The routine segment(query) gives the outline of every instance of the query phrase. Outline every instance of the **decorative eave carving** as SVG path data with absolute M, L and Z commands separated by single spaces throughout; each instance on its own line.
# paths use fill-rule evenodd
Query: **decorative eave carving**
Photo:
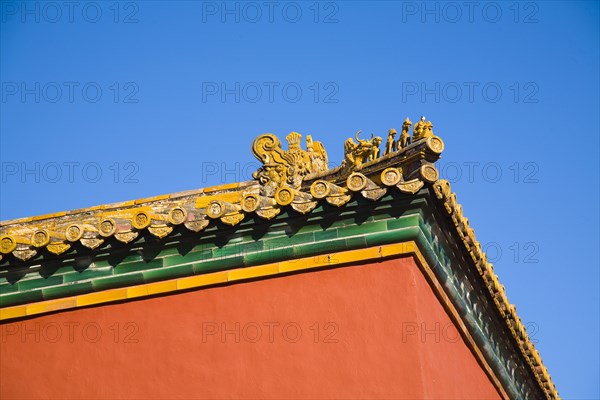
M 374 201 L 380 198 L 390 189 L 410 194 L 415 193 L 425 185 L 434 183 L 439 177 L 434 164 L 443 151 L 443 141 L 431 133 L 411 143 L 404 137 L 391 146 L 394 150 L 380 157 L 381 138 L 361 139 L 356 134 L 357 144 L 350 137 L 344 145 L 345 158 L 340 167 L 328 169 L 328 158 L 324 146 L 306 135 L 306 150 L 301 148 L 302 135 L 293 131 L 287 137 L 288 149 L 284 150 L 279 139 L 273 134 L 261 134 L 252 143 L 252 153 L 264 164 L 253 175 L 253 181 L 223 185 L 195 191 L 90 208 L 0 223 L 0 256 L 12 264 L 11 258 L 22 261 L 30 260 L 41 253 L 48 257 L 61 254 L 78 244 L 93 250 L 112 238 L 125 244 L 133 241 L 145 230 L 160 239 L 169 235 L 177 225 L 184 225 L 189 231 L 198 232 L 217 220 L 228 226 L 238 225 L 248 214 L 254 213 L 262 218 L 271 219 L 278 215 L 284 207 L 289 207 L 302 214 L 311 212 L 321 200 L 336 206 L 344 206 L 355 194 Z M 409 125 L 403 124 L 403 135 L 407 134 Z

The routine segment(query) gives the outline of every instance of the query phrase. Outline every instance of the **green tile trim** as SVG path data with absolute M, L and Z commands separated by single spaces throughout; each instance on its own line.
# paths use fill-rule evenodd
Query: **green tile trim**
M 267 248 L 259 252 L 244 254 L 243 257 L 243 266 L 254 266 L 276 262 L 285 259 L 289 259 L 294 257 L 294 251 L 295 247 L 287 246 L 283 246 L 283 242 L 278 243 L 272 242 L 273 247 Z M 305 245 L 297 245 L 297 247 L 301 247 Z
M 120 275 L 139 271 L 150 270 L 155 268 L 159 268 L 163 266 L 163 258 L 157 258 L 147 262 L 143 261 L 117 265 L 113 270 L 113 275 Z
M 155 282 L 163 280 L 173 279 L 193 275 L 194 273 L 193 265 L 189 264 L 181 265 L 152 270 L 142 272 L 141 274 L 142 276 L 141 281 L 147 283 Z
M 391 219 L 386 221 L 387 227 L 389 230 L 405 228 L 411 226 L 417 226 L 422 221 L 422 217 L 418 214 L 412 214 L 414 215 L 404 216 L 397 219 Z
M 98 291 L 116 288 L 121 287 L 137 285 L 145 283 L 143 273 L 139 272 L 138 273 L 124 274 L 116 276 L 94 279 L 96 280 L 91 281 L 94 291 Z
M 63 282 L 63 275 L 54 275 L 56 276 L 51 276 L 47 278 L 40 278 L 36 279 L 24 280 L 17 282 L 17 286 L 19 291 L 24 291 L 62 284 Z
M 343 237 L 363 235 L 376 232 L 381 232 L 387 230 L 387 225 L 386 221 L 378 221 L 376 222 L 367 222 L 359 225 L 347 226 L 343 228 L 338 228 L 338 237 L 343 238 Z
M 355 237 L 349 237 L 345 239 L 346 245 L 349 249 L 356 249 L 368 247 L 367 246 L 366 238 L 362 236 L 357 236 Z
M 244 257 L 240 255 L 232 257 L 212 260 L 196 263 L 193 264 L 193 272 L 196 274 L 200 274 L 234 268 L 244 266 Z
M 6 294 L 0 295 L 0 307 L 4 307 L 28 303 L 37 302 L 45 300 L 42 289 L 36 289 L 36 290 L 17 292 Z
M 318 242 L 328 240 L 335 239 L 339 236 L 338 235 L 337 229 L 327 229 L 329 230 L 315 232 L 314 235 L 314 240 Z
M 335 252 L 409 240 L 418 237 L 419 225 L 423 224 L 422 209 L 406 208 L 415 201 L 402 201 L 388 197 L 388 201 L 372 203 L 359 198 L 340 209 L 325 206 L 319 216 L 314 211 L 306 217 L 290 212 L 288 217 L 280 215 L 270 226 L 268 222 L 258 230 L 250 225 L 240 224 L 239 229 L 227 230 L 228 236 L 221 236 L 209 231 L 196 237 L 188 235 L 171 242 L 151 259 L 145 253 L 146 243 L 139 243 L 129 249 L 129 253 L 110 254 L 110 249 L 90 260 L 90 267 L 80 272 L 72 266 L 63 266 L 59 268 L 61 275 L 47 279 L 37 279 L 37 283 L 26 283 L 28 279 L 21 280 L 23 288 L 35 288 L 38 284 L 43 291 L 43 299 L 58 298 L 82 293 L 134 285 L 248 266 L 254 266 L 296 258 L 326 255 Z M 3 286 L 12 291 L 14 297 L 6 297 L 8 302 L 30 302 L 33 295 L 19 299 L 23 289 L 14 290 L 14 286 L 7 283 L 0 284 L 0 294 Z M 73 262 L 73 266 L 82 264 L 80 258 L 78 263 Z
M 18 288 L 17 283 L 13 284 L 10 283 L 6 281 L 0 284 L 0 295 L 11 293 L 18 291 Z
M 44 300 L 73 296 L 86 293 L 92 292 L 93 290 L 92 282 L 81 282 L 68 284 L 47 288 L 42 289 L 43 296 Z
M 287 259 L 295 258 L 299 258 L 322 255 L 326 255 L 332 252 L 337 251 L 344 249 L 347 249 L 347 244 L 346 239 L 340 238 L 332 240 L 319 242 L 306 244 L 299 246 L 293 248 L 293 256 Z
M 169 256 L 162 258 L 163 267 L 173 266 L 178 265 L 184 263 L 188 263 L 196 261 L 203 261 L 212 259 L 212 249 L 207 249 L 209 250 L 198 251 L 186 253 L 185 255 L 178 254 Z
M 112 275 L 113 271 L 113 267 L 109 267 L 99 268 L 91 267 L 80 272 L 78 271 L 73 271 L 67 274 L 63 275 L 63 279 L 65 283 L 74 282 L 79 282 L 93 279 Z
M 247 252 L 253 252 L 260 251 L 268 247 L 266 244 L 271 241 L 262 241 L 258 242 L 253 240 L 249 242 L 241 242 L 231 243 L 226 245 L 222 247 L 216 247 L 212 249 L 212 256 L 206 260 L 212 259 L 225 258 L 229 257 L 243 254 Z
M 378 233 L 366 236 L 367 247 L 385 244 L 397 243 L 415 239 L 418 235 L 421 230 L 417 227 L 411 227 L 402 229 Z

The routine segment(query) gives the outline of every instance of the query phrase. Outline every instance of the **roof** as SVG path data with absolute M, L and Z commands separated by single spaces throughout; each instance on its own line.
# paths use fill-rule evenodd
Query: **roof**
M 499 326 L 504 333 L 483 355 L 508 389 L 508 398 L 538 398 L 514 377 L 515 371 L 533 377 L 545 399 L 558 399 L 558 393 L 514 306 L 510 302 L 447 181 L 440 179 L 435 164 L 445 147 L 442 139 L 434 135 L 431 122 L 421 118 L 410 134 L 411 123 L 407 117 L 399 136 L 392 128 L 385 142 L 380 136 L 361 140 L 359 133 L 344 142 L 344 159 L 340 167 L 328 169 L 329 161 L 324 145 L 306 136 L 306 150 L 301 148 L 302 135 L 293 131 L 287 136 L 288 150 L 284 150 L 279 139 L 273 134 L 259 135 L 252 144 L 252 153 L 263 165 L 253 175 L 254 180 L 52 214 L 0 222 L 0 305 L 0 319 L 8 320 L 51 311 L 209 285 L 331 265 L 340 262 L 330 256 L 318 260 L 301 258 L 325 252 L 318 242 L 333 236 L 326 234 L 340 225 L 326 252 L 340 255 L 341 263 L 348 257 L 354 260 L 412 254 L 429 264 L 436 274 L 457 274 L 473 288 L 473 292 L 485 297 L 491 315 L 478 315 L 465 293 L 457 289 L 447 289 L 464 307 L 466 313 L 477 314 L 471 331 L 479 347 L 484 348 L 490 343 L 483 331 L 489 326 Z M 231 246 L 215 247 L 225 237 L 244 244 L 258 244 L 256 251 L 245 249 L 243 254 L 223 254 Z M 90 262 L 73 277 L 62 276 L 61 267 L 76 268 L 80 254 L 100 262 Z M 500 356 L 510 345 L 520 352 L 523 368 Z M 254 237 L 257 227 L 265 224 L 265 232 L 284 232 L 279 237 L 291 242 L 282 244 L 267 236 Z M 122 270 L 132 272 L 113 276 L 111 260 L 103 271 L 101 260 L 115 256 Z M 45 278 L 57 278 L 51 287 L 26 278 L 37 272 Z M 465 256 L 458 268 L 448 255 L 455 251 Z M 288 247 L 303 240 L 306 245 L 290 251 Z M 193 245 L 207 246 L 191 250 L 185 244 L 197 240 Z M 169 243 L 176 243 L 178 251 L 169 253 Z M 150 264 L 159 259 L 159 266 L 150 272 Z M 319 230 L 317 224 L 331 220 Z M 355 217 L 344 223 L 351 213 Z M 138 266 L 139 256 L 145 261 Z M 361 223 L 370 218 L 370 225 Z M 96 270 L 87 269 L 92 263 Z

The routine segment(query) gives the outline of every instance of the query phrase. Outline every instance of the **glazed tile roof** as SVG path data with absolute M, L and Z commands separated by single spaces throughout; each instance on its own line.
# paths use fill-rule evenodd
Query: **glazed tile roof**
M 69 211 L 0 222 L 0 269 L 9 271 L 25 264 L 59 257 L 74 246 L 82 246 L 92 252 L 113 238 L 124 245 L 135 241 L 145 231 L 160 240 L 166 240 L 180 225 L 192 232 L 201 232 L 213 224 L 218 230 L 236 226 L 251 214 L 268 221 L 289 208 L 300 214 L 310 214 L 321 202 L 341 208 L 357 196 L 376 202 L 389 192 L 398 192 L 410 197 L 424 188 L 430 188 L 437 203 L 436 207 L 445 214 L 453 227 L 451 234 L 470 256 L 473 264 L 487 289 L 499 316 L 503 319 L 539 386 L 548 399 L 558 399 L 558 393 L 514 306 L 508 301 L 505 291 L 475 236 L 448 182 L 440 179 L 434 164 L 440 157 L 444 147 L 442 140 L 433 134 L 431 123 L 423 119 L 416 124 L 411 138 L 407 133 L 411 122 L 406 119 L 399 141 L 395 140 L 396 131 L 390 130 L 384 156 L 379 154 L 379 145 L 383 142 L 382 138 L 360 139 L 348 139 L 345 144 L 345 159 L 340 167 L 329 169 L 327 155 L 323 146 L 307 137 L 307 151 L 300 148 L 301 135 L 294 132 L 287 136 L 289 148 L 284 151 L 276 135 L 265 134 L 256 138 L 252 145 L 252 152 L 264 164 L 254 175 L 254 180 Z

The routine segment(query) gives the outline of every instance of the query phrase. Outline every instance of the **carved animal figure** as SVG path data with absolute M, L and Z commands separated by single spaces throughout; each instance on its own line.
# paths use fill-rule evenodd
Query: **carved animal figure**
M 388 135 L 386 143 L 386 147 L 384 155 L 386 155 L 397 150 L 397 143 L 395 140 L 395 136 L 398 132 L 393 128 L 388 131 Z
M 321 142 L 313 141 L 312 136 L 307 134 L 306 139 L 306 143 L 307 151 L 309 155 L 311 162 L 311 172 L 322 171 L 327 170 L 328 166 L 328 157 L 325 149 Z
M 380 144 L 381 146 L 383 140 L 380 136 L 373 137 L 373 134 L 371 140 L 372 148 L 368 158 L 368 161 L 372 161 L 378 158 L 379 158 L 380 152 Z
M 412 124 L 412 122 L 407 117 L 403 124 L 402 129 L 402 130 L 398 144 L 399 149 L 400 148 L 404 148 L 410 144 L 411 143 L 409 131 Z
M 372 135 L 371 139 L 360 139 L 358 135 L 362 132 L 360 131 L 356 133 L 355 137 L 358 143 L 355 143 L 352 138 L 347 139 L 344 144 L 344 148 L 345 158 L 344 163 L 353 168 L 358 167 L 364 163 L 379 157 L 379 147 L 382 142 L 382 137 L 375 137 Z
M 412 142 L 425 138 L 433 137 L 434 135 L 432 129 L 432 123 L 426 120 L 424 116 L 422 116 L 421 119 L 414 127 Z

